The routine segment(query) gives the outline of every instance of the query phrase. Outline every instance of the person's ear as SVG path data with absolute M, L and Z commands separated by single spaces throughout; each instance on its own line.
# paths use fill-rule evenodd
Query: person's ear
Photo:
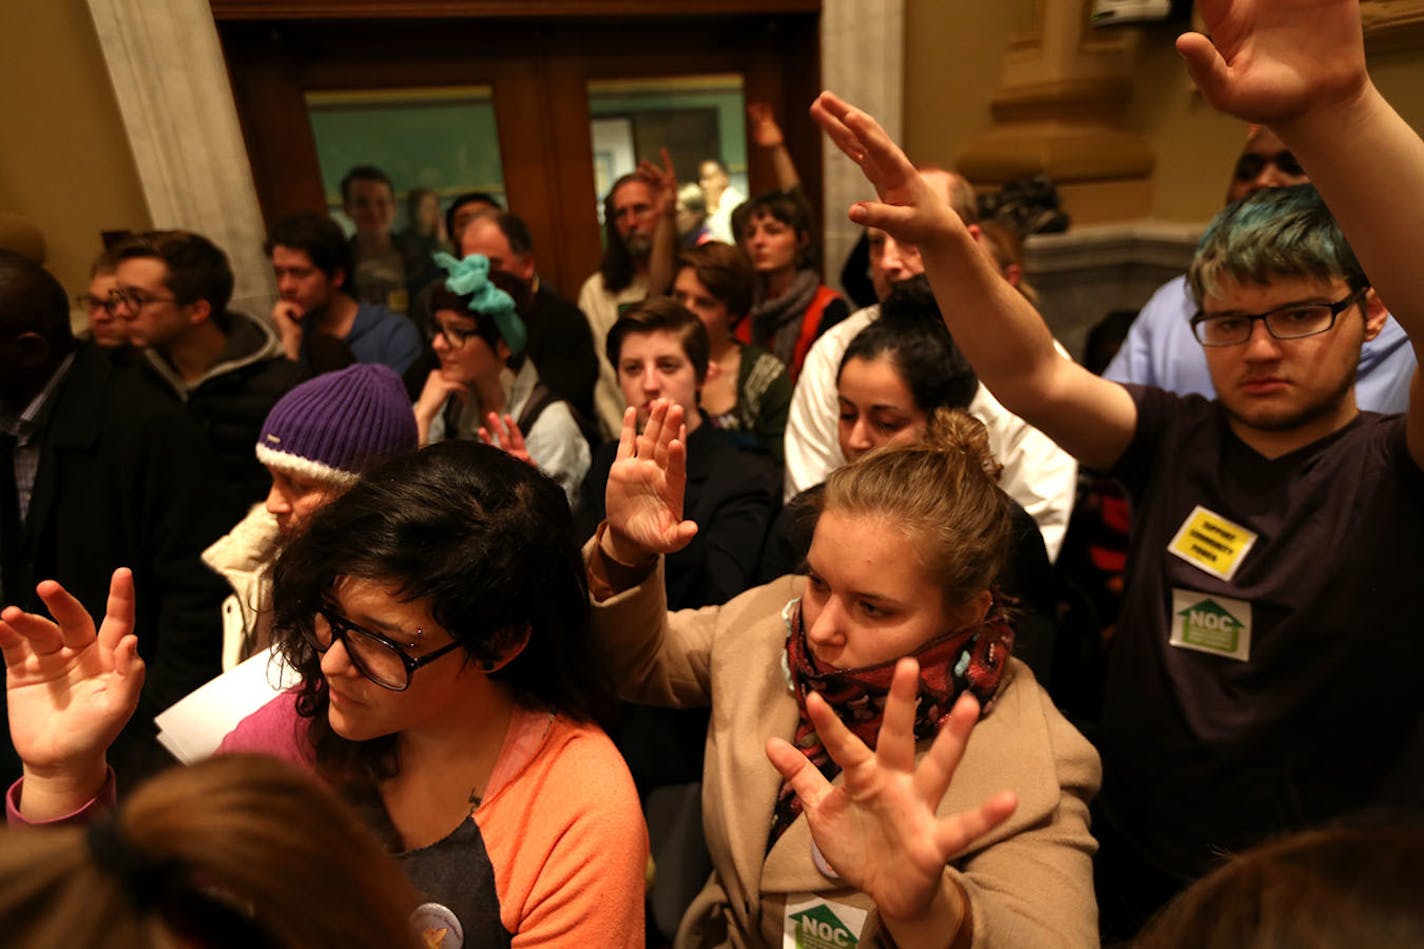
M 1018 287 L 1022 280 L 1023 274 L 1023 270 L 1022 266 L 1016 263 L 1009 263 L 1003 267 L 1001 272 L 1005 279 L 1011 286 Z
M 346 272 L 344 268 L 336 267 L 333 271 L 329 281 L 332 287 L 339 289 L 345 285 L 347 277 Z
M 984 622 L 993 601 L 993 596 L 991 590 L 983 589 L 951 611 L 950 619 L 952 628 L 959 628 Z
M 704 385 L 719 378 L 725 370 L 714 360 L 709 360 L 708 365 L 703 377 L 699 382 L 699 390 Z
M 478 664 L 481 671 L 488 674 L 501 670 L 521 654 L 527 646 L 531 635 L 531 627 L 525 626 L 519 632 L 517 636 L 511 636 L 508 642 L 498 647 L 499 657 L 495 660 L 482 662 Z
M 201 298 L 183 306 L 186 313 L 189 325 L 198 325 L 212 318 L 212 308 L 210 302 Z
M 1365 327 L 1364 338 L 1366 342 L 1375 339 L 1383 330 L 1389 316 L 1387 308 L 1376 292 L 1371 286 L 1366 292 L 1361 305 L 1365 320 Z
M 496 342 L 495 352 L 499 360 L 502 364 L 507 365 L 512 356 L 512 350 L 504 340 L 501 339 Z
M 966 229 L 975 242 L 982 245 L 983 239 L 983 234 L 982 230 L 978 224 L 971 223 L 967 225 Z

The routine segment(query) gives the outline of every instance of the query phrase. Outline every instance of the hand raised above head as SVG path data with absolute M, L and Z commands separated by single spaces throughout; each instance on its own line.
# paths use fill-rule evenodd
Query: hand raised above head
M 806 708 L 819 737 L 844 774 L 841 786 L 833 786 L 802 752 L 778 737 L 768 740 L 767 755 L 800 798 L 814 840 L 829 864 L 847 883 L 871 896 L 886 921 L 920 918 L 942 892 L 943 871 L 949 859 L 1010 817 L 1017 804 L 1012 791 L 1000 792 L 973 809 L 941 818 L 937 814 L 979 715 L 979 704 L 968 694 L 958 700 L 926 755 L 915 762 L 914 721 L 919 665 L 907 657 L 896 666 L 875 751 L 871 750 L 837 718 L 818 693 L 808 695 Z
M 942 195 L 926 183 L 901 149 L 893 142 L 874 118 L 850 105 L 831 92 L 823 92 L 811 106 L 811 115 L 842 152 L 858 164 L 880 198 L 880 202 L 859 202 L 851 207 L 850 216 L 855 223 L 884 230 L 901 242 L 922 244 L 953 234 L 964 226 Z
M 662 398 L 653 402 L 643 433 L 636 434 L 637 411 L 631 407 L 626 411 L 615 460 L 609 473 L 604 506 L 608 528 L 605 534 L 606 552 L 622 563 L 633 564 L 682 549 L 696 534 L 697 524 L 682 518 L 686 476 L 684 409 Z
M 56 620 L 8 606 L 0 615 L 0 646 L 6 666 L 6 690 L 10 730 L 14 748 L 24 763 L 27 781 L 33 776 L 70 785 L 81 784 L 97 772 L 102 783 L 105 753 L 136 709 L 144 677 L 144 664 L 137 654 L 132 573 L 125 568 L 114 572 L 103 623 L 97 632 L 84 606 L 55 581 L 43 581 L 36 590 Z
M 1177 46 L 1193 79 L 1214 107 L 1244 120 L 1276 126 L 1292 121 L 1308 110 L 1350 102 L 1367 87 L 1359 0 L 1199 0 L 1197 6 L 1210 36 L 1192 32 L 1178 37 Z
M 661 167 L 647 159 L 640 160 L 636 170 L 637 177 L 648 185 L 653 194 L 657 212 L 661 214 L 670 214 L 675 210 L 677 186 L 677 177 L 670 153 L 666 147 L 660 149 Z
M 761 101 L 747 103 L 747 111 L 751 136 L 754 143 L 760 147 L 770 149 L 784 145 L 784 136 L 769 103 Z

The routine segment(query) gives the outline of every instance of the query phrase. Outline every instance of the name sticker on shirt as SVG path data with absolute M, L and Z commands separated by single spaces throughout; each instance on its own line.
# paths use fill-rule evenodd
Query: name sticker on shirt
M 811 898 L 787 903 L 784 927 L 783 949 L 843 949 L 858 946 L 869 911 L 818 897 Z
M 1198 505 L 1182 525 L 1168 546 L 1168 552 L 1204 571 L 1223 580 L 1231 580 L 1258 537 L 1256 533 Z
M 1196 591 L 1174 588 L 1172 594 L 1170 644 L 1180 648 L 1191 649 L 1241 661 L 1249 661 L 1252 627 L 1251 603 L 1214 594 L 1209 595 Z

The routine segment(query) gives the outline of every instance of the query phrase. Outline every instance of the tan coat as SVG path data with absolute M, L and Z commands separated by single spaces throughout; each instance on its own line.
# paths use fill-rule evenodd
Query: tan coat
M 860 937 L 860 946 L 885 945 L 871 899 L 816 870 L 807 821 L 798 817 L 767 856 L 764 849 L 781 778 L 763 751 L 768 736 L 792 737 L 799 715 L 783 667 L 786 628 L 780 614 L 788 601 L 802 592 L 803 578 L 786 577 L 743 594 L 722 607 L 666 613 L 661 566 L 641 584 L 594 606 L 594 634 L 607 645 L 622 694 L 628 699 L 654 705 L 712 706 L 703 785 L 704 826 L 715 874 L 683 918 L 676 946 L 781 946 L 786 904 L 815 895 L 870 911 Z M 948 814 L 974 807 L 999 789 L 1013 789 L 1019 805 L 1011 819 L 958 856 L 947 870 L 969 895 L 976 947 L 1091 947 L 1098 943 L 1091 860 L 1096 845 L 1088 830 L 1088 801 L 1101 782 L 1098 754 L 1057 711 L 1025 665 L 1013 660 L 1005 687 L 990 715 L 977 725 L 939 813 Z M 955 921 L 946 919 L 946 945 Z

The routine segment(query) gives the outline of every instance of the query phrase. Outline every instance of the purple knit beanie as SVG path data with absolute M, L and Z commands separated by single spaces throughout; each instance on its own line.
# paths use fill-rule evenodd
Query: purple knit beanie
M 411 403 L 399 376 L 389 367 L 379 364 L 356 364 L 339 371 L 319 375 L 293 388 L 275 404 L 263 422 L 255 452 L 262 464 L 297 475 L 335 483 L 348 483 L 386 459 L 417 448 L 418 436 Z

